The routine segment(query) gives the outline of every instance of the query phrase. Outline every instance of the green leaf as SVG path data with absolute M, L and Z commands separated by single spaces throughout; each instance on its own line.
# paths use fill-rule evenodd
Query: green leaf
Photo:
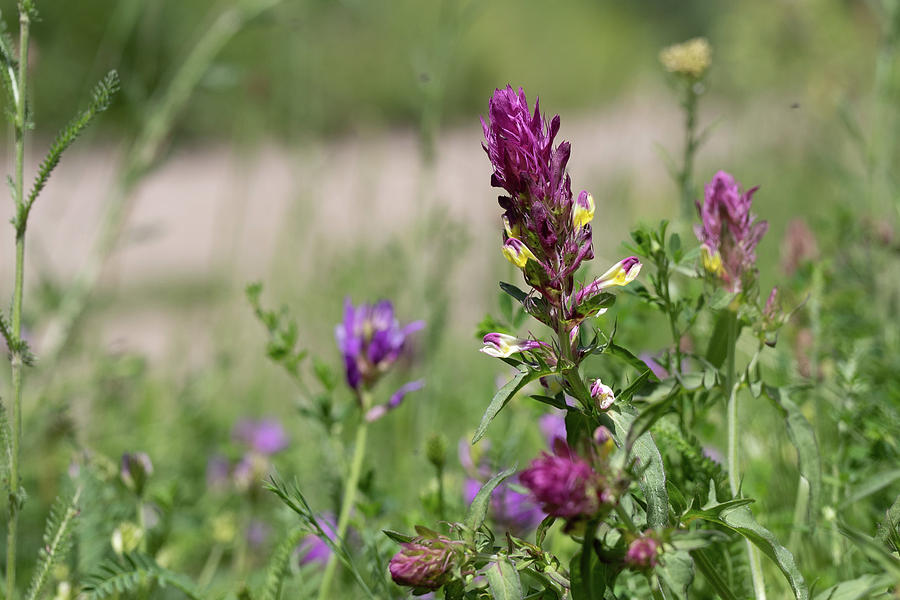
M 604 348 L 604 352 L 607 352 L 631 365 L 638 370 L 642 372 L 647 369 L 647 364 L 628 350 L 614 343 L 611 343 Z
M 797 600 L 807 600 L 809 596 L 808 588 L 791 552 L 779 542 L 773 533 L 758 523 L 754 518 L 749 508 L 745 505 L 729 507 L 719 511 L 719 516 L 715 517 L 701 512 L 696 513 L 697 517 L 723 526 L 741 535 L 755 545 L 779 567 L 789 584 Z
M 737 596 L 731 589 L 727 582 L 723 577 L 710 558 L 706 550 L 694 550 L 690 554 L 695 559 L 695 564 L 709 584 L 716 592 L 722 600 L 738 600 Z
M 864 534 L 843 525 L 839 525 L 839 531 L 849 539 L 870 559 L 878 564 L 885 572 L 891 576 L 895 583 L 900 583 L 900 559 L 886 548 L 878 541 Z
M 855 488 L 852 494 L 842 503 L 841 508 L 845 508 L 885 488 L 900 479 L 900 468 L 879 473 L 867 479 L 861 484 Z
M 528 296 L 528 293 L 522 290 L 513 284 L 501 281 L 499 284 L 500 288 L 507 294 L 519 302 L 523 304 L 525 300 Z
M 552 373 L 550 370 L 526 370 L 518 372 L 515 376 L 496 392 L 484 414 L 480 423 L 474 435 L 471 443 L 475 444 L 483 437 L 490 423 L 506 405 L 516 393 L 529 383 L 534 380 Z
M 76 140 L 97 114 L 106 110 L 109 106 L 113 97 L 119 89 L 119 78 L 115 70 L 108 73 L 96 86 L 93 91 L 91 101 L 87 109 L 63 128 L 58 134 L 44 160 L 39 167 L 38 173 L 28 197 L 21 207 L 21 214 L 17 215 L 17 227 L 22 228 L 33 204 L 46 184 L 52 172 L 59 163 L 62 153 Z
M 305 526 L 296 526 L 289 530 L 272 555 L 266 569 L 266 580 L 259 600 L 276 600 L 280 598 L 284 580 L 288 576 L 290 563 L 299 543 L 307 532 Z
M 670 414 L 672 405 L 674 401 L 678 396 L 678 386 L 672 386 L 668 394 L 661 399 L 643 407 L 638 415 L 633 421 L 627 435 L 625 447 L 629 451 L 637 439 L 651 429 L 656 422 L 665 415 Z
M 657 567 L 656 572 L 659 576 L 671 590 L 676 598 L 683 600 L 688 600 L 689 596 L 689 589 L 694 579 L 694 562 L 689 553 L 682 551 L 671 551 L 664 554 L 661 561 L 661 565 Z
M 670 542 L 678 551 L 688 552 L 704 548 L 716 543 L 727 542 L 728 538 L 726 534 L 718 530 L 712 529 L 699 529 L 697 530 L 677 530 L 673 532 Z
M 398 532 L 393 530 L 388 530 L 386 529 L 381 531 L 389 538 L 395 542 L 399 544 L 405 543 L 409 543 L 414 538 L 412 536 Z
M 839 583 L 821 592 L 814 597 L 815 600 L 866 600 L 874 597 L 876 593 L 887 594 L 890 586 L 898 582 L 888 574 L 867 574 L 855 579 Z
M 155 582 L 161 587 L 171 586 L 193 600 L 201 600 L 203 596 L 190 579 L 183 575 L 173 572 L 158 565 L 151 557 L 141 554 L 123 555 L 121 562 L 108 561 L 100 565 L 93 574 L 87 577 L 81 591 L 88 599 L 97 599 L 110 597 L 131 596 L 127 592 L 134 592 L 145 587 L 151 582 Z
M 465 520 L 467 542 L 473 546 L 475 533 L 481 526 L 485 519 L 489 506 L 491 494 L 498 485 L 516 472 L 516 467 L 512 467 L 496 475 L 483 485 L 473 500 L 468 510 Z
M 497 560 L 488 564 L 485 573 L 492 595 L 495 600 L 522 600 L 523 596 L 523 591 L 519 574 L 514 565 L 509 561 L 508 557 L 500 556 Z
M 801 476 L 808 482 L 810 491 L 810 499 L 807 514 L 807 526 L 814 528 L 822 491 L 822 472 L 821 459 L 818 448 L 815 431 L 800 409 L 790 398 L 786 391 L 775 387 L 764 385 L 764 391 L 781 413 L 786 422 L 788 436 L 798 453 L 798 465 Z M 900 478 L 900 471 L 896 472 Z
M 717 368 L 721 368 L 724 362 L 728 352 L 728 343 L 731 330 L 736 326 L 737 315 L 734 311 L 728 310 L 721 310 L 716 319 L 712 335 L 710 338 L 706 354 L 706 360 Z
M 640 466 L 642 470 L 639 483 L 647 502 L 647 527 L 656 528 L 665 527 L 668 523 L 668 496 L 666 486 L 666 477 L 661 455 L 650 433 L 645 433 L 633 441 L 631 451 L 640 461 Z M 620 446 L 624 445 L 626 438 L 637 415 L 631 408 L 626 413 L 624 409 L 619 412 L 611 410 L 606 414 L 613 420 L 615 428 L 614 435 L 617 442 Z
M 878 527 L 878 531 L 876 536 L 882 543 L 886 542 L 897 530 L 898 524 L 900 524 L 900 497 L 899 495 L 892 505 L 885 513 L 885 517 Z
M 629 402 L 634 395 L 640 390 L 642 389 L 653 373 L 646 367 L 645 370 L 627 387 L 616 395 L 616 401 L 625 402 Z

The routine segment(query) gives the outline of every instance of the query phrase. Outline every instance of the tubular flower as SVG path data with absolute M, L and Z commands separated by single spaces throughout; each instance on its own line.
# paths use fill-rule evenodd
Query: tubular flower
M 601 410 L 606 410 L 615 402 L 615 397 L 612 389 L 608 386 L 604 384 L 598 379 L 595 379 L 590 388 L 590 394 Z
M 513 264 L 520 268 L 524 268 L 529 260 L 537 260 L 537 258 L 531 250 L 522 242 L 518 239 L 513 237 L 509 237 L 504 244 L 501 250 L 504 256 Z
M 574 228 L 582 228 L 590 223 L 593 219 L 595 211 L 595 205 L 593 196 L 585 191 L 582 191 L 576 200 L 573 208 L 572 217 Z
M 407 348 L 408 336 L 424 327 L 423 321 L 416 321 L 401 327 L 394 314 L 392 303 L 384 299 L 372 305 L 362 304 L 354 308 L 349 298 L 345 301 L 344 320 L 335 327 L 335 335 L 338 346 L 344 358 L 346 375 L 348 385 L 355 390 L 370 388 L 398 359 Z
M 602 275 L 580 290 L 575 296 L 575 304 L 578 305 L 598 294 L 609 287 L 620 286 L 624 286 L 632 282 L 638 275 L 641 269 L 642 265 L 638 258 L 633 256 L 624 259 L 615 264 Z
M 401 545 L 401 551 L 394 555 L 389 564 L 389 570 L 393 581 L 399 585 L 427 589 L 437 589 L 449 581 L 452 576 L 452 569 L 458 561 L 458 552 L 455 542 L 443 536 L 432 538 L 417 537 L 412 541 Z
M 600 509 L 600 500 L 598 492 L 600 477 L 585 460 L 581 458 L 561 439 L 557 438 L 554 442 L 554 455 L 544 453 L 532 462 L 530 467 L 522 472 L 519 477 L 520 482 L 532 492 L 544 511 L 550 515 L 569 519 L 594 515 Z
M 424 387 L 424 381 L 418 380 L 406 384 L 400 387 L 390 398 L 387 403 L 377 405 L 368 410 L 365 417 L 368 422 L 374 422 L 392 410 L 398 407 L 409 392 L 420 390 Z
M 505 358 L 517 353 L 535 349 L 548 344 L 534 340 L 522 339 L 502 333 L 487 333 L 483 339 L 484 347 L 479 350 L 490 356 L 500 358 Z
M 554 140 L 559 130 L 560 120 L 558 115 L 549 121 L 542 117 L 536 101 L 533 114 L 529 109 L 524 92 L 508 86 L 495 91 L 490 101 L 488 119 L 482 121 L 485 138 L 484 148 L 493 166 L 492 185 L 504 189 L 507 194 L 498 199 L 504 211 L 504 254 L 515 264 L 525 269 L 525 280 L 540 292 L 552 306 L 559 308 L 572 292 L 573 276 L 582 261 L 593 258 L 590 222 L 594 212 L 593 198 L 583 191 L 575 202 L 566 168 L 570 153 L 569 142 L 561 142 L 554 148 Z
M 755 265 L 755 248 L 769 227 L 766 221 L 757 221 L 750 211 L 753 195 L 759 187 L 754 187 L 742 193 L 734 177 L 726 172 L 720 170 L 705 187 L 704 204 L 696 203 L 702 224 L 695 226 L 695 232 L 701 244 L 702 262 L 705 269 L 720 279 L 730 292 L 741 292 L 744 276 L 753 272 Z

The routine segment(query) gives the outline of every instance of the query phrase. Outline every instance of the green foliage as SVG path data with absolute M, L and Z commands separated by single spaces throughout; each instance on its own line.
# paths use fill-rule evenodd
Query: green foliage
M 47 520 L 43 542 L 32 579 L 25 597 L 29 600 L 35 600 L 40 594 L 52 567 L 64 560 L 71 549 L 73 520 L 78 515 L 78 503 L 81 492 L 79 488 L 74 494 L 59 497 L 53 506 Z
M 291 529 L 286 533 L 269 559 L 269 563 L 266 572 L 265 584 L 259 598 L 261 600 L 278 600 L 281 596 L 282 588 L 289 569 L 289 563 L 294 555 L 299 542 L 308 531 L 306 527 L 297 526 Z
M 519 366 L 519 372 L 495 393 L 484 414 L 472 439 L 473 444 L 477 443 L 485 434 L 491 422 L 519 391 L 527 384 L 544 376 L 552 374 L 552 370 L 546 369 L 532 368 L 524 364 Z
M 39 169 L 27 198 L 17 214 L 15 223 L 17 230 L 24 231 L 31 208 L 48 181 L 51 174 L 58 164 L 64 151 L 70 147 L 99 113 L 103 112 L 110 106 L 113 96 L 119 91 L 119 76 L 113 69 L 93 89 L 88 107 L 79 115 L 65 126 L 57 135 Z
M 190 579 L 159 566 L 151 557 L 141 554 L 125 554 L 119 561 L 109 560 L 98 566 L 94 572 L 85 579 L 82 591 L 87 598 L 101 599 L 122 594 L 135 593 L 153 584 L 163 587 L 170 586 L 178 590 L 185 596 L 194 600 L 201 600 L 203 596 Z

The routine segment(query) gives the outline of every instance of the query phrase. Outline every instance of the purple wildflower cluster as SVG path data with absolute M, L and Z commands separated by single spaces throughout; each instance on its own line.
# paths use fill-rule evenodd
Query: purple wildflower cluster
M 593 258 L 591 224 L 595 210 L 594 198 L 586 191 L 581 191 L 576 198 L 571 190 L 571 179 L 566 170 L 571 150 L 569 142 L 553 143 L 561 125 L 558 115 L 547 121 L 540 113 L 538 100 L 532 114 L 522 88 L 517 92 L 508 86 L 494 92 L 489 105 L 488 122 L 482 120 L 485 142 L 483 146 L 493 166 L 492 185 L 504 189 L 507 194 L 499 197 L 505 230 L 502 251 L 508 260 L 523 270 L 526 282 L 538 291 L 546 302 L 549 311 L 534 310 L 535 317 L 552 326 L 562 323 L 567 333 L 574 333 L 581 321 L 600 312 L 601 308 L 591 306 L 590 300 L 606 288 L 615 285 L 625 285 L 636 277 L 641 264 L 634 256 L 620 262 L 595 281 L 576 292 L 574 276 L 582 262 Z M 503 351 L 519 352 L 538 348 L 525 346 L 523 339 L 517 344 L 507 340 Z M 485 337 L 486 349 L 496 348 L 496 340 Z
M 286 448 L 289 443 L 289 439 L 282 425 L 274 419 L 243 419 L 234 426 L 231 438 L 245 449 L 242 457 L 233 465 L 228 458 L 220 454 L 212 455 L 207 462 L 206 479 L 208 488 L 221 490 L 232 484 L 239 490 L 248 490 L 256 482 L 262 479 L 268 472 L 271 465 L 271 457 Z
M 385 299 L 370 305 L 364 304 L 354 307 L 349 298 L 345 301 L 344 320 L 334 328 L 336 340 L 344 359 L 347 384 L 358 393 L 370 389 L 407 350 L 409 335 L 424 328 L 424 321 L 416 321 L 401 327 L 395 315 L 392 303 Z M 423 388 L 423 381 L 414 381 L 401 386 L 385 404 L 369 408 L 365 418 L 369 421 L 374 421 L 401 404 L 405 394 Z
M 585 518 L 591 518 L 616 505 L 621 481 L 607 460 L 614 443 L 608 429 L 599 426 L 594 436 L 594 443 L 586 453 L 591 459 L 583 458 L 560 437 L 554 437 L 552 444 L 553 454 L 543 452 L 519 477 L 520 483 L 530 490 L 541 507 L 547 514 L 568 520 L 570 525 Z
M 768 229 L 767 221 L 759 221 L 750 212 L 753 196 L 758 187 L 741 192 L 739 183 L 727 172 L 719 170 L 705 187 L 705 202 L 696 204 L 702 223 L 694 228 L 701 245 L 702 261 L 706 270 L 719 278 L 730 292 L 739 292 L 743 288 L 745 276 L 753 273 L 755 268 L 755 248 Z

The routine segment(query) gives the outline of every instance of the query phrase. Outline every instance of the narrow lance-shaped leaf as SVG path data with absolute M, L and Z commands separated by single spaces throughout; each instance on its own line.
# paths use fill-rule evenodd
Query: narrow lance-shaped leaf
M 472 439 L 472 444 L 477 443 L 484 435 L 490 423 L 506 405 L 514 395 L 526 385 L 534 380 L 552 373 L 550 370 L 532 370 L 527 370 L 521 370 L 508 382 L 496 392 L 484 414 L 480 423 Z M 524 369 L 528 367 L 522 367 Z
M 512 467 L 496 475 L 483 485 L 473 500 L 468 510 L 465 521 L 467 541 L 470 544 L 474 543 L 475 532 L 480 528 L 484 521 L 486 516 L 490 501 L 491 495 L 496 487 L 506 479 L 516 472 L 516 467 Z

